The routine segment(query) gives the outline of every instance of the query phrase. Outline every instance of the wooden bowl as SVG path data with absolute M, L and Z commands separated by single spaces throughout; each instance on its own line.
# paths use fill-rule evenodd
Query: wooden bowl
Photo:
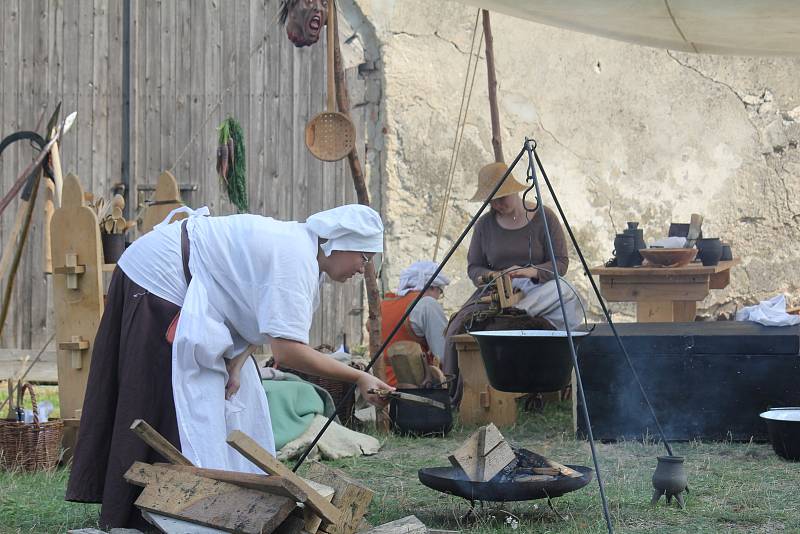
M 666 267 L 680 267 L 689 264 L 695 257 L 697 253 L 697 248 L 650 248 L 646 249 L 640 249 L 639 252 L 648 264 Z

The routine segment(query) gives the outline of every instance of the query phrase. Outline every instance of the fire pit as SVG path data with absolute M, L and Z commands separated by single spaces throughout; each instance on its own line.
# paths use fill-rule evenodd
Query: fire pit
M 514 449 L 516 460 L 503 469 L 489 481 L 483 482 L 470 480 L 461 467 L 444 467 L 424 468 L 419 470 L 418 477 L 422 484 L 435 490 L 464 498 L 472 502 L 476 501 L 501 502 L 534 500 L 545 498 L 550 499 L 581 488 L 589 484 L 593 477 L 593 470 L 588 467 L 571 465 L 565 466 L 581 474 L 578 476 L 570 476 L 547 467 L 542 461 L 542 457 L 525 449 Z M 537 474 L 549 470 L 556 471 L 552 474 Z

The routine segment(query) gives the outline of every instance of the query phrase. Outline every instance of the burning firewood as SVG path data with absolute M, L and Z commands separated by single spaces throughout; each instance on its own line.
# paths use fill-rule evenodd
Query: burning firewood
M 548 481 L 560 476 L 578 478 L 582 476 L 578 471 L 526 449 L 512 447 L 505 439 L 494 424 L 490 423 L 472 434 L 449 458 L 453 465 L 462 469 L 469 479 L 475 482 L 487 482 L 497 477 L 502 480 L 527 481 Z

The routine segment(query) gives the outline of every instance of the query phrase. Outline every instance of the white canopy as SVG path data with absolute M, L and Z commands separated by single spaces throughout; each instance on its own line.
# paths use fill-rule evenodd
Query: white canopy
M 800 1 L 796 0 L 461 0 L 466 4 L 549 25 L 643 45 L 697 53 L 743 55 L 800 55 Z

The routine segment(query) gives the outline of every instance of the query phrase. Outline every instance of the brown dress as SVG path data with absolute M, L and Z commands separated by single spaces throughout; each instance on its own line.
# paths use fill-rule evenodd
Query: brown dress
M 484 215 L 475 223 L 468 253 L 468 276 L 478 288 L 469 298 L 458 312 L 451 317 L 446 334 L 444 365 L 444 372 L 448 375 L 458 375 L 458 362 L 457 353 L 452 337 L 465 332 L 467 328 L 473 326 L 473 314 L 488 309 L 489 305 L 476 302 L 482 294 L 482 288 L 479 280 L 480 276 L 491 271 L 500 271 L 515 265 L 522 266 L 530 264 L 548 270 L 539 272 L 539 281 L 544 283 L 555 278 L 549 271 L 553 270 L 547 247 L 544 224 L 541 216 L 542 210 L 538 209 L 532 214 L 531 221 L 522 228 L 510 230 L 502 228 L 497 222 L 494 211 Z M 556 213 L 544 206 L 544 210 L 552 239 L 559 274 L 563 276 L 567 271 L 569 263 L 567 247 L 562 227 Z M 451 383 L 451 395 L 454 405 L 460 403 L 462 392 L 462 382 L 460 378 Z M 553 329 L 547 320 L 537 318 L 532 318 L 531 328 Z
M 107 297 L 106 305 L 95 340 L 77 443 L 65 498 L 70 501 L 95 503 L 102 502 L 100 524 L 102 528 L 124 527 L 145 530 L 152 528 L 141 516 L 134 503 L 142 489 L 126 482 L 122 476 L 135 461 L 152 462 L 166 462 L 129 429 L 134 419 L 143 419 L 180 450 L 180 443 L 172 393 L 171 373 L 172 351 L 163 334 L 180 308 L 176 305 L 150 293 L 129 279 L 119 267 L 113 274 Z

